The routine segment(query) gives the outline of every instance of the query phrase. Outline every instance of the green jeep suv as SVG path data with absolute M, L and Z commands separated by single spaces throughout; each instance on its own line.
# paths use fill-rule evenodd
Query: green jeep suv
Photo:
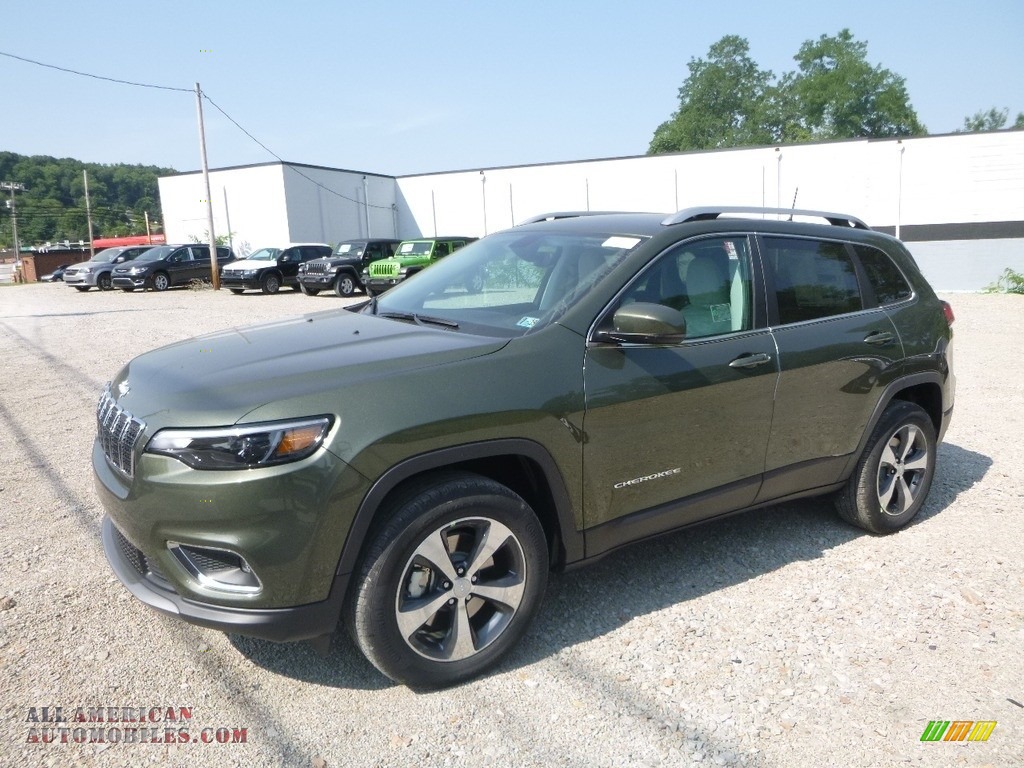
M 379 294 L 475 240 L 475 238 L 460 236 L 416 239 L 401 241 L 392 257 L 375 261 L 367 265 L 361 275 L 361 279 L 368 297 Z
M 379 671 L 412 686 L 443 686 L 480 674 L 517 644 L 539 609 L 549 570 L 578 565 L 623 545 L 738 511 L 810 495 L 830 498 L 842 518 L 875 534 L 896 531 L 909 523 L 926 502 L 954 399 L 951 308 L 936 297 L 903 244 L 849 216 L 808 211 L 698 208 L 665 214 L 611 214 L 547 219 L 484 237 L 408 282 L 355 307 L 218 333 L 149 352 L 131 361 L 113 379 L 100 397 L 92 462 L 105 516 L 102 535 L 106 556 L 119 579 L 142 603 L 200 625 L 278 641 L 327 640 L 340 622 Z

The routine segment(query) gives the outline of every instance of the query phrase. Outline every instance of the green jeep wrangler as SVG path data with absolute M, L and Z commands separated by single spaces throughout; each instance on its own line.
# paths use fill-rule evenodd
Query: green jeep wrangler
M 92 463 L 105 515 L 102 537 L 107 560 L 128 591 L 154 609 L 203 626 L 279 641 L 316 640 L 323 647 L 340 622 L 376 668 L 395 680 L 418 686 L 442 686 L 470 678 L 492 666 L 522 638 L 541 603 L 549 571 L 583 564 L 629 543 L 744 510 L 802 497 L 821 496 L 847 521 L 875 533 L 891 533 L 911 523 L 926 503 L 954 400 L 952 309 L 935 296 L 905 245 L 850 216 L 797 210 L 702 208 L 666 214 L 613 214 L 551 218 L 487 236 L 408 281 L 361 304 L 184 341 L 144 354 L 118 372 L 100 398 Z M 465 289 L 478 276 L 479 292 Z
M 362 273 L 361 278 L 367 294 L 371 297 L 387 290 L 393 286 L 475 240 L 471 237 L 437 237 L 401 241 L 394 256 L 371 263 Z

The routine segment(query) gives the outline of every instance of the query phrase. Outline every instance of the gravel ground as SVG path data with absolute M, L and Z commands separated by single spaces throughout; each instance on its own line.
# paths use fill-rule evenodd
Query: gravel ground
M 25 766 L 251 765 L 256 766 L 682 766 L 1007 766 L 1024 764 L 1024 564 L 1020 514 L 1024 505 L 1024 363 L 1024 296 L 962 294 L 948 296 L 956 311 L 957 405 L 928 504 L 913 526 L 892 537 L 872 537 L 841 523 L 826 500 L 811 500 L 749 513 L 618 552 L 588 568 L 553 576 L 542 612 L 528 637 L 492 675 L 440 693 L 417 693 L 384 680 L 342 635 L 325 658 L 304 644 L 280 645 L 221 634 L 162 617 L 132 599 L 107 568 L 98 537 L 102 511 L 94 494 L 89 463 L 94 405 L 101 387 L 129 358 L 161 344 L 222 327 L 339 306 L 337 298 L 177 290 L 163 294 L 79 293 L 57 284 L 0 287 L 0 456 L 0 765 Z M 110 744 L 60 743 L 60 723 L 33 722 L 56 705 L 67 718 L 77 707 L 192 708 L 192 720 L 146 723 L 163 740 L 165 729 L 187 728 L 191 737 L 244 727 L 246 743 Z M 921 733 L 932 719 L 999 722 L 987 743 L 921 743 Z M 28 743 L 32 730 L 57 734 L 57 743 Z M 122 730 L 139 725 L 114 722 L 103 727 Z

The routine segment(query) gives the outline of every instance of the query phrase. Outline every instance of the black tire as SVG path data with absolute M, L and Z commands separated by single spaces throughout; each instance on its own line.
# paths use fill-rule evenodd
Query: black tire
M 121 287 L 122 292 L 132 292 L 136 289 L 132 286 L 128 286 L 130 287 Z
M 82 292 L 86 292 L 90 289 L 89 288 L 88 286 L 74 286 L 77 291 Z
M 368 298 L 372 298 L 380 294 L 366 285 L 364 288 L 365 293 Z
M 547 543 L 539 520 L 523 499 L 503 485 L 471 473 L 445 473 L 412 488 L 398 500 L 384 523 L 370 536 L 344 614 L 350 632 L 363 653 L 385 676 L 410 686 L 428 688 L 444 687 L 474 677 L 496 663 L 522 637 L 538 610 L 546 587 L 548 567 Z
M 162 272 L 156 272 L 152 278 L 151 283 L 153 290 L 160 292 L 165 291 L 170 287 L 170 281 L 168 275 Z
M 352 296 L 355 292 L 356 288 L 356 282 L 354 276 L 344 273 L 340 273 L 337 277 L 334 283 L 334 292 L 338 297 L 345 298 Z
M 934 475 L 936 459 L 936 433 L 934 425 L 925 411 L 918 405 L 903 401 L 895 401 L 887 407 L 871 435 L 864 452 L 845 488 L 836 495 L 835 503 L 840 516 L 849 523 L 876 534 L 892 533 L 906 526 L 920 510 L 926 500 Z
M 303 293 L 308 296 L 315 296 L 319 294 L 320 290 L 315 288 L 311 288 L 301 283 L 299 285 L 302 292 Z
M 237 288 L 233 288 L 228 290 L 232 293 L 236 295 L 241 295 L 244 291 L 244 289 Z
M 301 290 L 301 286 L 297 283 L 290 286 L 294 292 L 300 292 Z
M 97 278 L 97 287 L 102 291 L 108 291 L 113 289 L 110 273 L 102 273 Z
M 281 286 L 280 277 L 274 273 L 269 273 L 262 278 L 261 283 L 261 289 L 264 294 L 272 295 L 277 293 Z

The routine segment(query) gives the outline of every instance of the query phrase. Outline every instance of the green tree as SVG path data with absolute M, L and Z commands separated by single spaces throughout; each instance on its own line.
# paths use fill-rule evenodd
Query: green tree
M 873 67 L 867 60 L 867 43 L 855 40 L 849 29 L 843 29 L 835 36 L 822 35 L 816 41 L 806 40 L 795 57 L 799 71 L 785 75 L 779 87 L 790 94 L 796 105 L 793 111 L 798 117 L 796 123 L 786 123 L 782 137 L 805 136 L 818 140 L 922 135 L 926 132 L 909 100 L 904 78 L 878 65 Z
M 773 136 L 766 124 L 765 104 L 769 103 L 773 73 L 761 70 L 749 55 L 749 44 L 745 38 L 728 34 L 710 47 L 707 58 L 692 58 L 688 64 L 689 74 L 679 90 L 679 109 L 656 130 L 647 153 L 654 154 L 699 149 L 719 148 L 773 142 Z
M 923 135 L 926 131 L 909 101 L 904 78 L 867 61 L 867 43 L 855 40 L 847 28 L 836 35 L 806 41 L 794 58 L 799 68 L 774 81 L 772 72 L 760 69 L 750 56 L 748 41 L 732 34 L 712 45 L 706 58 L 690 59 L 688 76 L 679 90 L 679 109 L 655 130 L 648 154 L 689 150 L 830 139 Z
M 985 112 L 980 111 L 969 117 L 965 117 L 963 127 L 955 132 L 976 132 L 1000 130 L 1006 127 L 1009 119 L 1009 108 L 1000 110 L 994 107 Z M 1017 130 L 1024 129 L 1024 114 L 1019 112 L 1010 130 Z

